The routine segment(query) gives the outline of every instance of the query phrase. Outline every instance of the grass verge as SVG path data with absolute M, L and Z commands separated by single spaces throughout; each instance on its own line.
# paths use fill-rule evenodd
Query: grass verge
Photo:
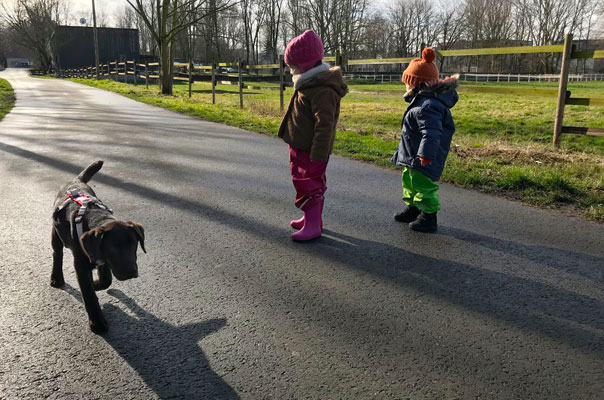
M 5 79 L 0 79 L 0 120 L 2 120 L 5 115 L 10 112 L 13 107 L 15 103 L 15 98 L 13 90 L 10 84 Z
M 539 95 L 556 88 L 553 83 L 476 84 L 464 82 L 460 92 L 460 101 L 452 110 L 457 127 L 452 147 L 442 180 L 463 187 L 512 198 L 534 206 L 545 208 L 559 208 L 595 221 L 604 222 L 604 138 L 565 134 L 559 151 L 550 148 L 555 106 L 555 96 Z M 175 85 L 174 96 L 161 95 L 156 86 L 148 88 L 106 80 L 72 79 L 76 82 L 112 91 L 142 102 L 213 121 L 273 135 L 277 132 L 282 114 L 279 110 L 279 91 L 245 90 L 244 109 L 239 109 L 238 87 L 234 86 L 219 86 L 217 92 L 217 105 L 211 105 L 211 87 L 209 83 L 194 83 L 192 99 L 188 97 L 187 85 Z M 396 147 L 400 133 L 400 120 L 407 105 L 400 96 L 401 84 L 370 85 L 351 82 L 351 92 L 343 101 L 334 150 L 338 154 L 389 167 L 389 160 Z M 604 107 L 589 107 L 571 106 L 566 109 L 565 124 L 583 126 L 604 127 Z M 569 85 L 574 97 L 601 97 L 604 82 L 574 83 Z M 512 89 L 521 88 L 520 94 L 481 92 L 481 88 L 489 86 Z M 285 107 L 292 92 L 288 88 Z M 536 95 L 526 95 L 533 90 Z

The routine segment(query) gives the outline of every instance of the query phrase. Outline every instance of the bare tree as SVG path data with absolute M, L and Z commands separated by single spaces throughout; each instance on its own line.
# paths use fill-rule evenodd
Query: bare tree
M 259 37 L 261 29 L 265 21 L 265 17 L 267 13 L 267 9 L 263 3 L 259 0 L 241 0 L 241 10 L 245 39 L 245 59 L 246 63 L 250 63 L 250 55 L 255 62 L 258 62 L 259 44 Z
M 159 49 L 160 57 L 160 79 L 162 94 L 172 95 L 173 91 L 173 77 L 174 39 L 182 32 L 192 25 L 202 20 L 213 13 L 217 13 L 233 6 L 229 3 L 214 8 L 210 7 L 209 0 L 152 0 L 155 11 L 155 20 L 152 20 L 146 0 L 125 0 L 142 19 L 149 30 Z
M 446 50 L 450 49 L 458 43 L 465 31 L 466 26 L 463 22 L 465 15 L 465 10 L 456 4 L 454 5 L 449 2 L 442 1 L 439 5 L 436 17 L 438 34 L 437 41 L 438 48 L 442 50 Z M 443 70 L 445 66 L 446 58 L 441 56 L 440 61 L 439 70 Z
M 7 28 L 11 35 L 11 40 L 33 51 L 42 70 L 47 71 L 50 69 L 52 60 L 51 45 L 55 27 L 60 17 L 60 4 L 59 0 L 17 0 L 13 9 L 9 9 L 6 4 L 2 4 L 2 15 L 6 23 Z
M 282 11 L 284 2 L 284 0 L 263 0 L 263 7 L 267 10 L 265 18 L 265 28 L 264 33 L 265 35 L 264 44 L 265 51 L 268 57 L 275 63 L 278 59 L 278 51 L 279 37 L 283 15 Z
M 386 17 L 380 13 L 369 16 L 364 22 L 364 26 L 362 32 L 363 41 L 362 42 L 362 51 L 364 52 L 363 56 L 367 56 L 370 58 L 375 58 L 387 56 L 389 51 L 388 44 L 391 42 L 392 28 L 390 23 Z
M 585 18 L 586 11 L 589 4 L 589 0 L 518 0 L 517 4 L 519 17 L 522 19 L 524 25 L 528 27 L 527 32 L 528 37 L 536 45 L 543 45 L 559 43 L 563 40 L 566 33 L 574 33 L 579 26 L 581 21 Z M 540 56 L 540 68 L 542 72 L 548 73 L 553 72 L 558 62 L 557 58 L 548 53 Z
M 437 38 L 437 32 L 430 33 L 432 28 L 430 21 L 432 14 L 432 7 L 428 0 L 415 0 L 411 1 L 403 0 L 396 0 L 389 10 L 389 16 L 392 22 L 393 28 L 393 38 L 395 50 L 395 55 L 402 57 L 420 53 L 422 43 L 428 45 Z
M 135 11 L 129 5 L 125 5 L 123 9 L 117 16 L 117 28 L 124 28 L 131 29 L 136 27 L 136 23 L 137 15 Z
M 360 38 L 365 21 L 368 2 L 367 0 L 339 0 L 335 3 L 334 28 L 332 31 L 332 46 L 340 50 L 342 54 L 348 57 L 355 57 L 360 43 Z
M 291 33 L 289 36 L 294 37 L 302 33 L 307 29 L 310 28 L 310 24 L 308 22 L 308 14 L 304 2 L 306 0 L 287 0 L 287 10 L 289 15 L 286 19 L 287 25 L 289 26 Z

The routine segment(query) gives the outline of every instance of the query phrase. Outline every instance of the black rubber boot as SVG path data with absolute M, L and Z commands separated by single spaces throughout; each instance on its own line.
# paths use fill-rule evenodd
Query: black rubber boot
M 422 232 L 435 232 L 437 229 L 437 213 L 428 214 L 421 212 L 417 219 L 409 224 L 409 226 L 412 230 Z
M 394 219 L 399 222 L 409 223 L 415 221 L 418 216 L 419 216 L 421 211 L 417 208 L 413 206 L 407 206 L 403 211 L 394 215 Z

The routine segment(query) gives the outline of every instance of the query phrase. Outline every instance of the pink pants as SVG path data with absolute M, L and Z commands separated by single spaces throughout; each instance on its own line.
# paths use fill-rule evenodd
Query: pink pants
M 296 197 L 295 206 L 305 211 L 324 201 L 324 194 L 327 188 L 325 171 L 326 172 L 328 161 L 310 161 L 310 152 L 294 148 L 289 145 L 289 156 L 292 180 L 296 191 Z

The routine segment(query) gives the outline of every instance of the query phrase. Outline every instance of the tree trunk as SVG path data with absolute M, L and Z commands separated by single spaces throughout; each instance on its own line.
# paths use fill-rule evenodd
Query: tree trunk
M 161 64 L 161 88 L 162 94 L 167 95 L 171 95 L 173 94 L 172 67 L 172 62 L 170 58 L 171 51 L 170 53 L 169 45 L 167 41 L 162 41 L 160 50 Z

